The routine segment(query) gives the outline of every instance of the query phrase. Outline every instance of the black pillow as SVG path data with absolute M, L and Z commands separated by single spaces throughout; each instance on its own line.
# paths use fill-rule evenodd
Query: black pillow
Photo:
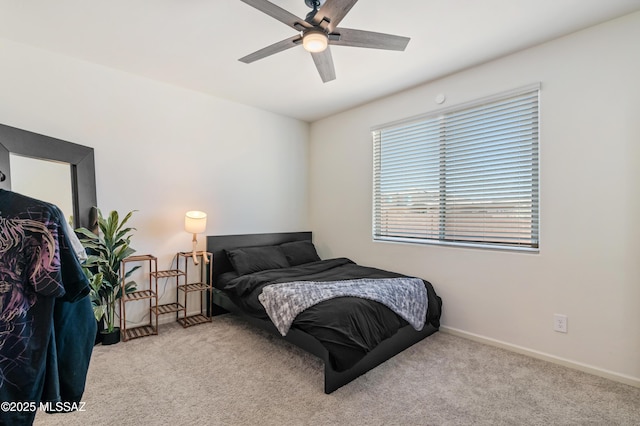
M 316 251 L 315 247 L 311 241 L 293 241 L 295 242 L 284 243 L 279 246 L 286 257 L 287 260 L 291 266 L 296 266 L 302 264 L 321 260 Z
M 258 247 L 252 247 L 229 250 L 225 250 L 228 258 L 234 268 L 239 275 L 243 275 L 264 270 L 284 268 L 290 266 L 288 261 L 281 249 L 276 246 L 262 246 Z

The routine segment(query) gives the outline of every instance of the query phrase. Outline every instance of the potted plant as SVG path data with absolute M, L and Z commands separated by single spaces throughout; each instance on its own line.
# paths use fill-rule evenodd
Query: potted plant
M 98 235 L 86 228 L 80 228 L 76 230 L 81 235 L 80 240 L 89 253 L 88 258 L 83 265 L 84 272 L 89 280 L 91 288 L 90 295 L 95 317 L 98 322 L 103 321 L 102 344 L 112 344 L 120 341 L 120 330 L 116 323 L 116 307 L 122 295 L 122 281 L 127 279 L 139 266 L 134 267 L 121 276 L 121 261 L 136 252 L 130 245 L 131 232 L 136 228 L 124 227 L 134 212 L 130 212 L 120 221 L 118 211 L 112 211 L 106 219 L 98 208 Z M 136 290 L 136 282 L 130 281 L 125 283 L 125 294 Z

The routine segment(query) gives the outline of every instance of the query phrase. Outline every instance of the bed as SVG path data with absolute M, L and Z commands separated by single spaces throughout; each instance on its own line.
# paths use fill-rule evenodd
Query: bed
M 259 299 L 265 288 L 276 284 L 289 285 L 291 281 L 339 281 L 365 279 L 388 280 L 403 279 L 404 275 L 358 265 L 345 258 L 320 260 L 313 245 L 311 232 L 207 236 L 207 248 L 213 255 L 212 281 L 213 287 L 212 303 L 208 308 L 208 314 L 217 315 L 229 312 L 240 316 L 250 323 L 285 340 L 318 357 L 324 362 L 324 392 L 329 394 L 438 330 L 442 303 L 429 282 L 421 280 L 427 295 L 428 307 L 423 327 L 418 332 L 406 319 L 382 304 L 371 300 L 353 297 L 338 297 L 315 304 L 299 314 L 284 336 L 261 304 Z M 286 261 L 282 261 L 279 251 L 285 254 Z M 355 326 L 343 326 L 355 322 Z

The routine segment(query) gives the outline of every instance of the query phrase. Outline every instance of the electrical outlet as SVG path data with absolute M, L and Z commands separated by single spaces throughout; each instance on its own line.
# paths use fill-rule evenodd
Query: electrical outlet
M 567 333 L 568 319 L 569 318 L 565 315 L 559 314 L 554 314 L 554 325 L 553 329 L 558 332 Z

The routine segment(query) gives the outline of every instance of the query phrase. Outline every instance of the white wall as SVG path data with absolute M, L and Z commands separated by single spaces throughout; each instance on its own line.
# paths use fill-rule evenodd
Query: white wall
M 141 78 L 133 75 L 0 39 L 0 123 L 95 148 L 98 205 L 105 214 L 114 209 L 123 213 L 136 209 L 130 224 L 137 228 L 131 244 L 140 254 L 151 253 L 157 256 L 159 269 L 170 269 L 176 251 L 191 250 L 191 235 L 184 232 L 184 213 L 189 210 L 202 210 L 208 213 L 207 235 L 308 230 L 307 168 L 309 127 L 306 123 L 235 103 Z M 199 249 L 205 248 L 205 234 L 199 237 Z M 175 297 L 174 291 L 168 291 L 165 297 Z
M 444 300 L 443 326 L 452 330 L 571 365 L 640 386 L 640 48 L 640 13 L 636 13 L 528 50 L 520 52 L 311 124 L 310 207 L 313 234 L 322 257 L 346 256 L 362 263 L 422 277 L 431 281 Z M 433 98 L 441 92 L 447 96 L 444 108 L 536 82 L 541 82 L 541 247 L 539 255 L 487 250 L 371 242 L 372 153 L 371 126 L 439 109 Z M 568 334 L 552 331 L 553 313 L 568 314 Z

